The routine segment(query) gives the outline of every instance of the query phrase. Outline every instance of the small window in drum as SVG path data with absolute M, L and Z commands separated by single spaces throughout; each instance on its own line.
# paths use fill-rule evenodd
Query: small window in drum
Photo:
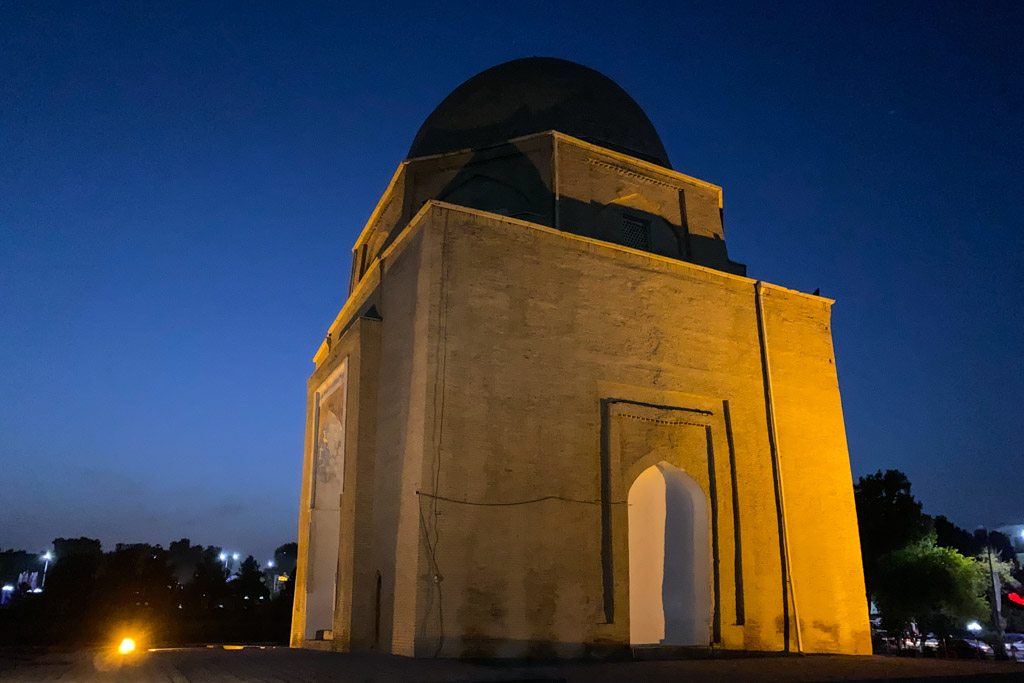
M 649 250 L 649 222 L 627 216 L 624 216 L 622 222 L 622 232 L 621 236 L 623 245 L 634 249 L 643 250 Z

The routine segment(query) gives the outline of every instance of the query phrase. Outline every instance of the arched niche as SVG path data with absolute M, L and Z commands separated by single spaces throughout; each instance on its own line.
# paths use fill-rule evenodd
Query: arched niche
M 630 642 L 634 645 L 658 645 L 681 646 L 706 645 L 711 641 L 711 606 L 712 598 L 708 508 L 706 497 L 699 484 L 683 470 L 663 461 L 644 470 L 633 483 L 628 494 Z

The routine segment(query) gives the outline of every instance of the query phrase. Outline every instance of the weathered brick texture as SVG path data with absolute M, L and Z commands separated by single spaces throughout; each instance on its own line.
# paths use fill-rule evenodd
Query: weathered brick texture
M 317 355 L 317 369 L 311 379 L 293 646 L 304 646 L 304 570 L 316 393 L 332 371 L 348 358 L 346 459 L 333 648 L 422 655 L 575 655 L 629 644 L 628 491 L 644 469 L 663 461 L 681 468 L 700 484 L 712 511 L 715 596 L 712 640 L 725 649 L 796 650 L 798 640 L 807 652 L 870 653 L 870 644 L 851 478 L 830 332 L 830 300 L 748 280 L 726 254 L 717 187 L 554 133 L 516 141 L 515 152 L 463 153 L 406 162 L 357 244 L 352 294 Z M 521 201 L 538 210 L 522 218 L 499 215 L 499 206 L 483 206 L 491 181 L 514 183 L 524 158 L 536 173 Z M 619 212 L 641 213 L 652 225 L 651 254 L 613 244 Z M 458 205 L 434 199 L 462 188 Z

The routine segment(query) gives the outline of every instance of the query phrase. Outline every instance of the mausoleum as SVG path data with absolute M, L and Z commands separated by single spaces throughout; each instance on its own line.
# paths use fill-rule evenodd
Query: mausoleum
M 831 300 L 754 279 L 727 253 L 720 187 L 673 170 L 659 135 L 639 105 L 616 83 L 589 68 L 558 59 L 530 58 L 498 65 L 458 86 L 426 119 L 355 244 L 348 297 L 317 352 L 309 389 L 292 646 L 348 651 L 378 651 L 413 656 L 573 656 L 634 648 L 680 647 L 868 654 L 871 648 L 851 476 L 831 333 Z

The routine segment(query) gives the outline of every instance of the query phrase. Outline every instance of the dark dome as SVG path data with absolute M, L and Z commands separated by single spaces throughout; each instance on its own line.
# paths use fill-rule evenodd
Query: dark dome
M 659 136 L 641 107 L 617 84 L 599 72 L 567 60 L 535 57 L 511 61 L 486 70 L 467 80 L 444 99 L 427 118 L 419 130 L 409 151 L 408 158 L 412 158 L 498 144 L 517 137 L 554 130 L 670 168 L 668 157 Z

